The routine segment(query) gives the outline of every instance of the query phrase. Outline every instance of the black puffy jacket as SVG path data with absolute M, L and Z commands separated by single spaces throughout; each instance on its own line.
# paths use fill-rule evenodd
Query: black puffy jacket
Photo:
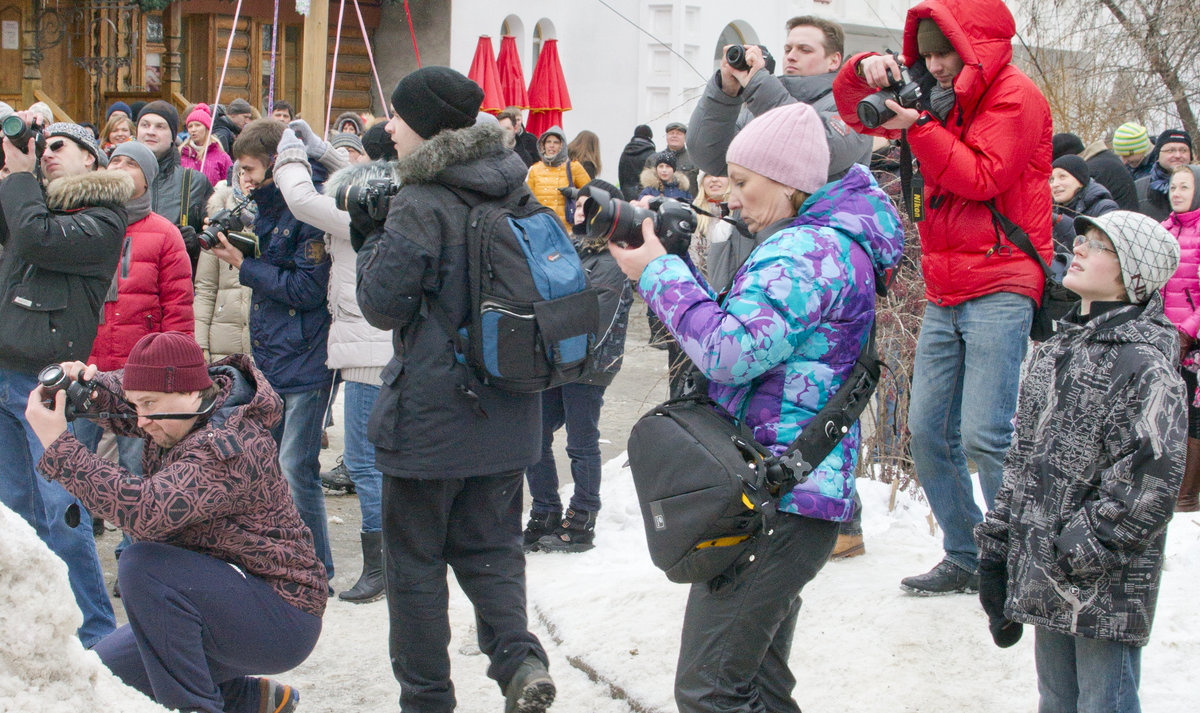
M 527 170 L 501 127 L 486 124 L 439 133 L 396 163 L 404 185 L 392 199 L 385 227 L 368 238 L 358 255 L 357 297 L 364 316 L 373 327 L 393 331 L 394 356 L 381 373 L 383 383 L 368 424 L 368 435 L 376 450 L 377 468 L 386 475 L 409 478 L 438 479 L 498 474 L 525 468 L 539 460 L 541 439 L 541 400 L 539 394 L 519 394 L 474 384 L 475 398 L 463 393 L 463 370 L 455 358 L 451 336 L 428 312 L 427 302 L 436 300 L 453 324 L 465 323 L 469 306 L 466 241 L 469 206 L 454 190 L 498 200 L 516 191 L 529 194 L 525 181 Z
M 34 374 L 49 363 L 86 359 L 91 351 L 107 292 L 114 278 L 127 225 L 123 206 L 133 194 L 133 181 L 123 172 L 96 171 L 81 175 L 51 180 L 45 193 L 32 173 L 16 173 L 0 182 L 0 243 L 5 247 L 0 260 L 0 368 Z

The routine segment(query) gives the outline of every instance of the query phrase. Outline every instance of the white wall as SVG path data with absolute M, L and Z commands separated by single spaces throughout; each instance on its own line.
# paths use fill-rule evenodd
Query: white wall
M 450 66 L 465 72 L 469 69 L 480 34 L 491 35 L 494 50 L 499 51 L 502 22 L 513 14 L 523 26 L 518 41 L 527 84 L 532 75 L 531 49 L 534 26 L 543 18 L 550 20 L 556 31 L 561 61 L 574 109 L 564 114 L 564 129 L 569 138 L 587 128 L 600 136 L 603 164 L 602 177 L 616 183 L 618 156 L 638 123 L 646 123 L 653 127 L 656 145 L 664 146 L 664 127 L 671 121 L 687 122 L 706 81 L 713 71 L 718 38 L 727 24 L 735 20 L 775 54 L 782 53 L 787 18 L 812 13 L 852 26 L 846 44 L 853 49 L 892 47 L 899 51 L 899 29 L 910 3 L 903 0 L 700 0 L 605 0 L 609 5 L 679 53 L 699 71 L 694 71 L 688 64 L 596 0 L 523 0 L 511 3 L 497 3 L 492 0 L 454 0 L 451 11 Z M 878 38 L 888 36 L 882 25 L 893 27 L 895 40 Z

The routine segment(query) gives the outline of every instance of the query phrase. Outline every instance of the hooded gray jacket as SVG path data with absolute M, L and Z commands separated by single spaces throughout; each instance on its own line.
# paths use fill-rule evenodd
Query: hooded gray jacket
M 394 356 L 382 372 L 383 384 L 368 425 L 368 434 L 376 449 L 377 468 L 389 476 L 424 479 L 443 479 L 507 473 L 539 461 L 541 441 L 541 395 L 512 393 L 473 383 L 474 397 L 463 392 L 463 369 L 456 360 L 451 337 L 428 313 L 428 302 L 436 300 L 454 324 L 465 323 L 470 305 L 466 240 L 469 206 L 455 191 L 469 192 L 496 201 L 515 192 L 528 195 L 525 164 L 511 148 L 513 140 L 496 124 L 480 124 L 466 129 L 442 131 L 396 163 L 403 188 L 392 198 L 386 225 L 368 238 L 358 255 L 358 302 L 367 321 L 378 329 L 393 330 Z
M 1187 412 L 1183 383 L 1174 366 L 1179 350 L 1175 327 L 1164 317 L 1161 294 L 1156 290 L 1146 307 L 1131 305 L 1115 308 L 1082 325 L 1063 321 L 1060 333 L 1040 345 L 1033 354 L 1020 390 L 1015 434 L 1004 464 L 1004 481 L 984 522 L 974 529 L 981 559 L 1005 560 L 1009 577 L 1005 614 L 1011 620 L 1040 626 L 1065 634 L 1141 646 L 1148 642 L 1159 588 L 1166 527 L 1171 518 L 1184 470 Z
M 811 76 L 773 76 L 761 70 L 754 74 L 738 96 L 730 97 L 721 88 L 719 71 L 713 74 L 688 123 L 687 148 L 692 160 L 705 173 L 727 175 L 726 153 L 733 138 L 752 119 L 774 108 L 799 102 L 811 105 L 822 119 L 830 152 L 829 181 L 838 180 L 855 162 L 869 167 L 873 138 L 851 131 L 839 117 L 832 91 L 832 85 L 837 72 Z

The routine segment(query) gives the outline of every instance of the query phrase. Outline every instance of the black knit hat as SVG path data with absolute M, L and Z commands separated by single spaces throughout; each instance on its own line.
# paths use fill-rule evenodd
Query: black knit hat
M 1194 156 L 1194 147 L 1192 141 L 1188 132 L 1182 129 L 1167 129 L 1162 132 L 1157 139 L 1155 146 L 1156 152 L 1160 151 L 1163 146 L 1170 143 L 1182 143 L 1188 146 L 1189 150 L 1192 150 Z
M 1090 172 L 1086 162 L 1083 158 L 1077 155 L 1069 154 L 1061 156 L 1052 163 L 1052 168 L 1057 168 L 1065 171 L 1071 174 L 1081 185 L 1086 186 L 1090 180 Z
M 1053 136 L 1052 141 L 1052 160 L 1056 160 L 1060 157 L 1066 155 L 1077 155 L 1083 153 L 1085 147 L 1080 137 L 1072 133 L 1058 133 Z
M 397 150 L 394 143 L 385 129 L 387 123 L 381 122 L 368 128 L 361 138 L 366 154 L 373 160 L 397 160 Z
M 150 114 L 157 115 L 164 119 L 168 125 L 170 129 L 172 141 L 178 132 L 179 118 L 177 110 L 168 102 L 161 100 L 155 100 L 145 105 L 138 114 L 137 119 L 139 122 L 142 117 Z
M 460 73 L 448 67 L 431 66 L 419 69 L 401 79 L 391 96 L 391 102 L 398 116 L 422 138 L 429 139 L 444 129 L 462 129 L 473 125 L 483 100 L 483 90 L 476 83 Z
M 634 133 L 634 137 L 648 139 L 653 139 L 653 134 L 652 129 L 648 125 L 642 124 L 635 127 Z
M 656 166 L 660 164 L 667 164 L 673 169 L 677 169 L 677 157 L 674 151 L 668 150 L 667 150 L 654 154 L 652 165 Z

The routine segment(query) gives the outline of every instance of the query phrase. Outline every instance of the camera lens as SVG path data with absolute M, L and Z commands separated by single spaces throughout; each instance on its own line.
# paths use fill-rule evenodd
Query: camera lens
M 69 380 L 64 369 L 58 364 L 53 364 L 45 367 L 38 375 L 38 380 L 41 386 L 48 390 L 56 390 L 62 388 L 66 383 Z
M 26 127 L 25 122 L 18 116 L 14 114 L 5 117 L 0 125 L 4 134 L 10 138 L 16 137 L 23 133 Z
M 726 61 L 735 69 L 744 71 L 749 68 L 745 60 L 745 48 L 740 45 L 732 45 L 726 51 Z
M 878 92 L 861 100 L 855 108 L 860 121 L 867 128 L 876 128 L 895 116 L 894 112 L 886 106 L 887 99 L 892 98 L 891 94 L 884 92 Z

